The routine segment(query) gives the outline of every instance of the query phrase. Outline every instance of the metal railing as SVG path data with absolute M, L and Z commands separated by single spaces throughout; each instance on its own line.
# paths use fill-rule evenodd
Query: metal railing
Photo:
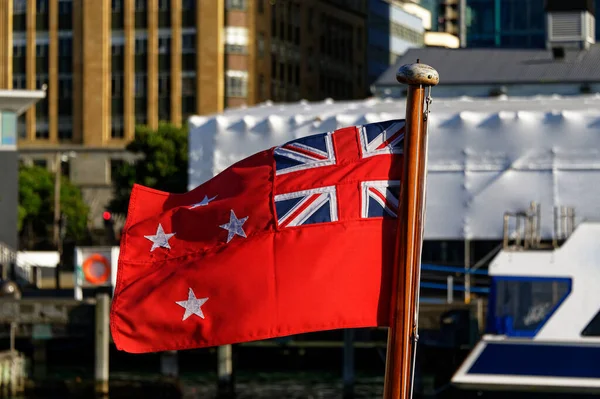
M 503 249 L 543 249 L 556 248 L 571 235 L 575 228 L 575 212 L 574 208 L 565 206 L 554 206 L 554 228 L 551 245 L 542 243 L 541 230 L 541 205 L 535 202 L 531 202 L 530 207 L 526 211 L 514 212 L 505 212 L 503 224 Z M 511 223 L 513 219 L 515 223 Z
M 0 241 L 0 265 L 3 266 L 1 278 L 5 279 L 9 278 L 7 273 L 12 264 L 14 265 L 15 279 L 21 279 L 27 282 L 27 283 L 31 283 L 33 278 L 33 265 L 28 262 L 24 261 L 17 263 L 17 251 L 16 251 Z

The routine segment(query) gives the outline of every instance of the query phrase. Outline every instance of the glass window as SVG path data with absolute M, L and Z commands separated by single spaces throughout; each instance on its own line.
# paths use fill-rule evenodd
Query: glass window
M 16 145 L 17 118 L 15 113 L 11 112 L 4 112 L 0 114 L 0 123 L 1 121 L 0 129 L 0 145 Z
M 72 96 L 72 78 L 69 74 L 65 76 L 59 76 L 58 83 L 59 84 L 58 89 L 58 97 L 62 99 L 71 98 Z
M 134 89 L 135 97 L 144 97 L 146 94 L 146 81 L 147 77 L 145 74 L 135 75 L 134 85 Z
M 141 38 L 136 38 L 135 41 L 135 46 L 134 44 L 135 49 L 134 51 L 136 55 L 139 55 L 146 54 L 147 48 L 147 40 L 146 36 Z
M 159 11 L 169 11 L 170 9 L 170 0 L 159 0 L 158 3 L 158 7 Z
M 226 3 L 226 9 L 245 10 L 247 5 L 245 0 L 227 0 Z
M 566 278 L 539 278 L 517 277 L 494 277 L 492 284 L 492 300 L 496 303 L 492 304 L 492 327 L 496 333 L 512 336 L 533 336 L 544 325 L 547 320 L 566 298 L 571 290 L 571 280 Z
M 195 46 L 196 34 L 197 33 L 194 32 L 190 33 L 186 33 L 182 34 L 182 53 L 194 53 L 195 51 Z
M 169 37 L 159 37 L 158 40 L 158 53 L 161 54 L 167 54 L 170 52 L 171 38 Z
M 244 27 L 225 27 L 225 51 L 229 53 L 241 53 L 245 54 L 247 49 L 248 39 L 248 29 Z
M 239 71 L 227 70 L 226 73 L 226 95 L 232 97 L 246 97 L 247 92 L 248 71 Z
M 27 0 L 13 0 L 13 14 L 17 15 L 18 14 L 26 14 L 27 6 Z
M 59 0 L 58 7 L 59 11 L 59 15 L 70 15 L 72 11 L 72 0 Z
M 37 0 L 36 7 L 37 14 L 38 13 L 47 13 L 48 11 L 48 0 Z

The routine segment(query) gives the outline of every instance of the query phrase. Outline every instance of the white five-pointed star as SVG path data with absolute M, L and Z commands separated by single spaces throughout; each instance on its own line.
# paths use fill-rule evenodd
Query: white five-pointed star
M 191 287 L 190 289 L 189 287 L 188 300 L 184 301 L 178 301 L 175 303 L 184 308 L 185 308 L 185 312 L 182 320 L 185 320 L 193 314 L 194 314 L 204 319 L 205 317 L 202 311 L 201 307 L 209 298 L 196 298 L 196 297 Z
M 233 210 L 231 210 L 230 215 L 230 222 L 219 226 L 222 228 L 228 230 L 228 234 L 227 243 L 231 241 L 236 234 L 240 236 L 245 238 L 247 237 L 242 227 L 242 226 L 246 221 L 249 217 L 245 217 L 241 219 L 237 218 Z
M 159 223 L 156 234 L 154 235 L 145 235 L 144 237 L 149 240 L 153 243 L 152 247 L 150 250 L 151 252 L 160 247 L 171 249 L 168 241 L 175 235 L 175 233 L 165 234 L 164 230 L 161 224 Z
M 190 209 L 193 209 L 197 207 L 204 206 L 208 205 L 211 201 L 215 199 L 218 196 L 215 196 L 209 199 L 208 196 L 205 195 L 204 199 L 201 200 L 203 201 L 191 205 Z

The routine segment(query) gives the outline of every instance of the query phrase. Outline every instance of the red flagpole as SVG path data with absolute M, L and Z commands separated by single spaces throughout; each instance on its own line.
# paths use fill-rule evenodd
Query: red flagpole
M 393 279 L 392 311 L 388 336 L 384 393 L 384 399 L 411 399 L 414 374 L 414 358 L 416 349 L 418 305 L 421 257 L 425 210 L 426 166 L 427 142 L 425 88 L 437 85 L 439 78 L 437 71 L 428 65 L 422 64 L 417 59 L 417 63 L 402 66 L 397 73 L 397 81 L 408 85 L 406 105 L 406 132 L 404 140 L 404 166 L 398 218 L 398 229 L 396 251 L 396 266 Z

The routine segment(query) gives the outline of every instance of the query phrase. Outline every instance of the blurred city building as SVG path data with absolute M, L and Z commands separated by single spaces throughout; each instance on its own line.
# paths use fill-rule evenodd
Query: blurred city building
M 56 170 L 56 152 L 75 152 L 77 156 L 68 159 L 60 169 L 82 189 L 87 202 L 91 205 L 94 225 L 102 228 L 102 213 L 112 194 L 111 171 L 132 158 L 123 149 L 133 139 L 136 123 L 156 127 L 161 120 L 183 125 L 189 115 L 218 113 L 226 108 L 250 105 L 267 100 L 279 101 L 320 100 L 329 97 L 338 100 L 364 98 L 368 93 L 367 70 L 367 28 L 368 0 L 114 0 L 110 1 L 72 0 L 2 0 L 0 4 L 0 52 L 6 55 L 0 64 L 0 89 L 47 89 L 47 97 L 19 118 L 17 124 L 20 159 L 27 164 L 33 163 Z
M 568 3 L 559 0 L 547 2 L 544 18 L 551 28 L 546 30 L 544 41 L 546 48 L 472 48 L 446 49 L 429 47 L 409 50 L 371 86 L 375 95 L 385 97 L 401 97 L 405 95 L 403 88 L 397 84 L 395 76 L 396 70 L 400 65 L 412 62 L 418 58 L 431 65 L 435 65 L 443 80 L 434 89 L 437 97 L 452 97 L 469 96 L 476 97 L 556 95 L 572 95 L 600 93 L 600 45 L 596 44 L 594 32 L 595 25 L 594 8 L 592 2 L 572 0 Z
M 368 83 L 372 84 L 389 66 L 394 64 L 397 58 L 411 48 L 424 46 L 425 40 L 425 32 L 431 28 L 431 12 L 414 1 L 370 0 L 368 18 L 368 49 L 367 53 L 368 75 Z
M 574 6 L 579 8 L 586 7 L 593 16 L 600 5 L 600 0 L 453 0 L 437 0 L 437 19 L 433 24 L 432 31 L 447 32 L 460 38 L 461 47 L 537 48 L 546 48 L 547 30 L 561 30 L 565 18 L 553 22 L 548 20 L 546 8 L 566 7 L 566 11 Z M 595 37 L 597 41 L 600 37 L 600 25 L 590 26 L 591 32 Z

